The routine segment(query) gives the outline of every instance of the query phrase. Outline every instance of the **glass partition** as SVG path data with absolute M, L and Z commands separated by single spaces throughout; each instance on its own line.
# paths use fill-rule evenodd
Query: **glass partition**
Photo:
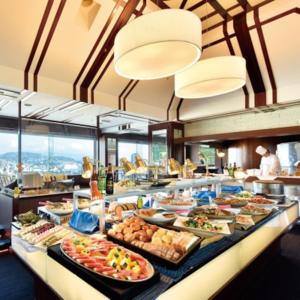
M 17 133 L 8 132 L 4 131 L 0 131 L 0 175 L 3 176 L 16 177 L 17 173 L 18 152 Z
M 114 166 L 118 165 L 117 164 L 117 139 L 115 138 L 107 138 L 106 141 L 106 165 L 111 164 Z
M 124 141 L 120 141 L 118 144 L 118 155 L 119 163 L 120 165 L 120 160 L 122 157 L 126 157 L 130 162 L 134 163 L 135 161 L 136 154 L 139 154 L 144 160 L 148 161 L 148 153 L 149 149 L 148 144 L 142 143 L 130 142 Z
M 167 166 L 168 152 L 167 133 L 167 129 L 162 129 L 160 130 L 153 130 L 152 133 L 152 142 L 150 158 L 152 164 Z
M 87 156 L 94 160 L 95 139 L 95 131 L 94 129 L 48 122 L 41 122 L 34 120 L 25 120 L 22 121 L 22 162 L 23 172 L 38 172 L 43 174 L 47 173 L 71 175 L 78 175 L 82 173 L 82 157 Z
M 49 135 L 38 135 L 24 134 L 22 137 L 22 156 L 23 172 L 34 172 L 64 174 L 71 174 L 73 175 L 82 173 L 82 158 L 85 156 L 94 157 L 94 141 L 90 139 L 81 139 L 57 137 Z

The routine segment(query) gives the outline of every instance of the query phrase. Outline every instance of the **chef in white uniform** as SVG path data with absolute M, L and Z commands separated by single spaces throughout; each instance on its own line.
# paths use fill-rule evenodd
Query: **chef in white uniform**
M 280 175 L 281 169 L 280 161 L 277 155 L 273 154 L 267 149 L 259 145 L 256 149 L 256 153 L 257 153 L 262 156 L 261 161 L 260 168 L 262 177 L 263 176 L 269 176 Z

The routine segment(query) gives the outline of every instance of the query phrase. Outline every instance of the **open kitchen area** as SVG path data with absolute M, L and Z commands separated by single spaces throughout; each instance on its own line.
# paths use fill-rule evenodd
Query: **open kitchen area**
M 300 291 L 298 286 L 300 233 L 299 213 L 300 187 L 300 44 L 297 34 L 300 6 L 296 0 L 30 0 L 13 0 L 0 3 L 0 167 L 0 299 L 56 300 L 117 299 L 123 300 L 182 299 L 192 300 L 213 299 L 300 299 Z

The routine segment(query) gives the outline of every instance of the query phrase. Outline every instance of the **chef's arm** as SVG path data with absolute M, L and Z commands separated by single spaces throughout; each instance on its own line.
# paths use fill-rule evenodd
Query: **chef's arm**
M 271 176 L 272 175 L 280 175 L 281 167 L 279 158 L 276 156 L 273 161 L 272 165 L 269 172 Z

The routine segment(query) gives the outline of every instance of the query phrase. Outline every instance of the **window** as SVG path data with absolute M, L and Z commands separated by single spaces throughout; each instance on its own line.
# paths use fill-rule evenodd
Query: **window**
M 115 165 L 117 164 L 117 139 L 115 138 L 107 138 L 106 142 L 107 144 L 107 160 L 106 164 L 110 164 Z
M 151 162 L 154 164 L 167 166 L 168 151 L 167 142 L 167 132 L 166 128 L 161 130 L 156 130 L 152 131 L 152 137 L 151 158 Z
M 216 149 L 214 148 L 210 148 L 209 146 L 201 145 L 199 147 L 199 152 L 201 152 L 207 160 L 207 164 L 210 166 L 215 166 L 216 162 Z M 205 162 L 202 163 L 205 164 Z
M 118 144 L 118 152 L 119 162 L 122 157 L 126 157 L 130 162 L 134 163 L 136 154 L 139 154 L 144 160 L 148 161 L 148 144 L 141 143 L 131 142 L 120 141 Z
M 67 138 L 48 135 L 38 135 L 24 134 L 22 137 L 22 159 L 23 167 L 25 172 L 32 172 L 34 171 L 44 173 L 77 174 L 81 174 L 82 168 L 82 157 L 85 156 L 94 157 L 94 140 L 90 139 Z
M 17 170 L 16 166 L 18 161 L 18 151 L 17 134 L 15 133 L 0 132 L 0 174 L 3 175 L 15 176 L 17 174 Z

